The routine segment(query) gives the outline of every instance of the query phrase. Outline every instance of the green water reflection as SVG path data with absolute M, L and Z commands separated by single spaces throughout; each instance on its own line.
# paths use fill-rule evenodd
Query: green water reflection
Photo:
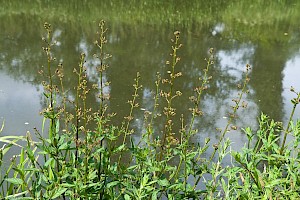
M 208 56 L 207 52 L 210 47 L 216 48 L 216 61 L 211 73 L 213 77 L 208 91 L 203 97 L 203 110 L 205 115 L 195 123 L 200 132 L 194 142 L 200 142 L 204 137 L 219 138 L 215 128 L 224 126 L 226 113 L 230 110 L 231 101 L 238 93 L 236 85 L 242 81 L 243 72 L 247 63 L 253 66 L 249 86 L 250 92 L 245 98 L 248 103 L 248 109 L 239 111 L 239 120 L 235 121 L 238 127 L 250 126 L 255 127 L 257 118 L 260 112 L 265 112 L 278 121 L 286 121 L 288 110 L 285 106 L 288 101 L 283 95 L 287 89 L 284 80 L 289 78 L 284 76 L 285 67 L 289 61 L 299 57 L 299 49 L 300 43 L 298 18 L 299 14 L 299 2 L 290 3 L 283 1 L 272 3 L 264 10 L 265 5 L 258 2 L 250 3 L 214 1 L 208 4 L 183 2 L 172 5 L 173 1 L 154 1 L 148 4 L 141 1 L 130 1 L 129 5 L 120 1 L 103 1 L 101 5 L 95 1 L 79 1 L 73 4 L 57 1 L 35 1 L 31 5 L 29 1 L 4 3 L 0 10 L 0 72 L 2 77 L 0 81 L 0 117 L 6 119 L 5 134 L 22 134 L 34 127 L 40 127 L 41 118 L 35 117 L 44 105 L 40 84 L 43 78 L 37 73 L 47 62 L 42 50 L 43 22 L 46 20 L 54 26 L 54 38 L 58 43 L 53 50 L 57 61 L 63 63 L 66 76 L 65 85 L 70 97 L 74 96 L 74 87 L 77 81 L 72 71 L 78 64 L 80 52 L 85 52 L 87 56 L 87 66 L 90 77 L 88 85 L 92 85 L 98 81 L 95 71 L 97 63 L 93 56 L 97 51 L 93 43 L 98 20 L 102 18 L 107 19 L 109 30 L 106 51 L 113 55 L 105 78 L 111 82 L 109 89 L 111 95 L 110 110 L 119 114 L 114 119 L 116 123 L 120 123 L 130 110 L 126 100 L 131 99 L 133 80 L 137 71 L 141 72 L 143 89 L 140 95 L 141 108 L 152 111 L 153 103 L 151 94 L 155 89 L 155 72 L 166 73 L 165 61 L 169 59 L 170 41 L 174 30 L 180 30 L 183 46 L 180 52 L 181 61 L 177 68 L 184 73 L 175 86 L 184 93 L 180 101 L 175 101 L 178 117 L 182 114 L 188 117 L 190 104 L 188 97 L 191 96 L 205 65 L 204 58 Z M 143 118 L 143 110 L 137 110 L 134 125 L 136 129 L 135 135 L 137 138 L 142 130 Z M 240 130 L 229 134 L 238 147 L 246 139 Z M 88 99 L 88 104 L 96 110 L 97 101 L 93 93 Z M 29 108 L 33 101 L 30 96 L 40 98 L 33 110 L 23 109 L 19 107 Z M 300 73 L 299 61 L 294 69 L 296 74 Z M 158 118 L 157 127 L 163 126 Z M 295 83 L 295 87 L 300 89 L 299 83 Z M 29 125 L 23 128 L 26 121 Z M 29 98 L 24 98 L 25 93 Z M 6 106 L 9 101 L 10 106 Z

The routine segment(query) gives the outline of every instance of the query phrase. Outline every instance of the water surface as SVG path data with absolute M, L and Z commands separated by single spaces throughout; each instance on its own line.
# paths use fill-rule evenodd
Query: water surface
M 139 138 L 143 129 L 143 111 L 153 109 L 152 93 L 155 89 L 155 75 L 158 71 L 164 76 L 166 72 L 165 62 L 170 59 L 171 45 L 170 40 L 175 30 L 180 30 L 182 47 L 179 53 L 181 60 L 177 67 L 177 71 L 181 71 L 184 75 L 177 80 L 176 87 L 184 93 L 181 99 L 174 102 L 177 107 L 177 116 L 183 115 L 189 118 L 190 114 L 188 110 L 191 104 L 187 98 L 193 94 L 193 90 L 197 85 L 197 81 L 205 66 L 204 58 L 208 56 L 208 48 L 214 48 L 216 57 L 215 64 L 210 73 L 213 77 L 209 89 L 202 98 L 202 107 L 204 116 L 196 120 L 195 126 L 199 131 L 193 142 L 202 143 L 205 137 L 210 137 L 214 143 L 220 137 L 215 128 L 223 128 L 227 122 L 226 117 L 233 99 L 240 93 L 236 85 L 242 82 L 246 64 L 250 64 L 253 68 L 250 74 L 251 80 L 248 86 L 250 93 L 244 96 L 244 100 L 248 102 L 248 108 L 238 110 L 238 119 L 234 122 L 238 129 L 227 134 L 233 142 L 233 148 L 238 149 L 246 142 L 246 138 L 241 129 L 246 126 L 257 127 L 257 119 L 262 111 L 276 120 L 287 122 L 292 106 L 289 100 L 295 96 L 288 90 L 292 85 L 296 90 L 300 91 L 300 44 L 299 27 L 292 16 L 290 22 L 287 13 L 283 13 L 283 20 L 279 21 L 268 22 L 269 18 L 261 21 L 240 21 L 233 17 L 237 11 L 226 15 L 226 8 L 222 17 L 210 13 L 211 21 L 199 24 L 199 20 L 193 23 L 193 19 L 180 19 L 178 23 L 173 23 L 163 18 L 161 24 L 145 20 L 138 24 L 136 19 L 132 19 L 133 23 L 119 20 L 114 16 L 114 20 L 106 15 L 108 30 L 107 34 L 108 42 L 105 51 L 113 55 L 109 62 L 110 66 L 104 78 L 112 82 L 108 90 L 111 95 L 110 108 L 112 112 L 117 112 L 115 123 L 121 123 L 123 117 L 128 115 L 129 105 L 125 103 L 132 98 L 133 90 L 132 85 L 137 71 L 141 73 L 141 82 L 143 86 L 139 99 L 141 107 L 136 111 L 133 125 L 136 129 L 134 137 Z M 80 9 L 76 6 L 67 11 L 67 16 L 61 14 L 49 17 L 30 12 L 2 13 L 0 23 L 1 27 L 0 38 L 0 118 L 5 121 L 4 135 L 24 135 L 28 131 L 33 131 L 33 126 L 41 130 L 42 118 L 39 113 L 45 105 L 43 99 L 41 83 L 42 79 L 38 72 L 47 62 L 42 50 L 43 43 L 41 38 L 45 33 L 42 22 L 46 20 L 53 25 L 53 38 L 58 41 L 53 51 L 58 63 L 63 63 L 66 77 L 65 87 L 73 97 L 76 80 L 72 71 L 78 64 L 81 51 L 86 53 L 90 86 L 98 81 L 95 68 L 98 64 L 92 55 L 98 51 L 93 43 L 98 22 L 103 16 L 94 12 L 91 13 L 91 20 L 87 24 L 88 18 L 81 19 L 81 15 L 86 17 L 86 13 L 80 13 Z M 97 109 L 97 101 L 93 93 L 88 99 L 89 106 Z M 299 119 L 300 112 L 298 107 L 294 119 Z M 159 128 L 163 126 L 159 118 L 156 123 Z M 179 7 L 174 14 L 181 12 Z M 236 9 L 243 5 L 237 4 Z M 221 6 L 215 10 L 222 10 Z M 58 2 L 56 6 L 61 9 Z

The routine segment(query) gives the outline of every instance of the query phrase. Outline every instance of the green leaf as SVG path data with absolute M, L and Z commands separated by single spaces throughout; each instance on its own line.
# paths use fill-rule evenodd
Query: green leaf
M 75 184 L 63 183 L 60 185 L 66 188 L 71 188 L 75 187 Z
M 142 184 L 144 187 L 147 183 L 149 179 L 149 175 L 145 174 L 142 180 Z
M 54 196 L 53 194 L 52 199 L 54 199 L 62 195 L 67 189 L 68 188 L 59 188 L 56 192 L 55 194 L 54 192 Z
M 228 191 L 228 188 L 226 183 L 223 178 L 222 180 L 221 178 L 221 182 L 222 188 L 224 191 Z
M 112 182 L 111 182 L 107 184 L 107 188 L 110 188 L 115 186 L 120 183 L 118 182 L 120 181 L 114 181 Z
M 44 132 L 45 125 L 46 119 L 46 118 L 44 116 L 42 123 L 42 135 Z
M 186 160 L 190 160 L 194 158 L 198 153 L 199 152 L 194 151 L 196 152 L 191 152 L 187 154 L 187 156 Z
M 158 180 L 158 184 L 163 187 L 167 187 L 169 185 L 169 181 L 166 179 L 162 179 L 164 180 Z
M 57 120 L 55 124 L 56 125 L 55 130 L 56 132 L 54 133 L 58 133 L 59 131 L 59 126 L 60 128 L 59 123 L 60 125 L 59 120 Z
M 69 146 L 67 142 L 64 142 L 63 144 L 59 146 L 59 150 L 67 150 Z
M 51 166 L 48 166 L 48 173 L 49 173 L 48 177 L 50 180 L 54 180 L 55 179 L 55 175 Z
M 174 195 L 172 194 L 168 194 L 168 200 L 174 200 Z
M 127 194 L 125 194 L 124 197 L 125 200 L 131 200 L 130 196 Z
M 115 153 L 120 152 L 126 149 L 126 145 L 124 144 L 122 145 L 121 145 L 114 150 L 113 152 Z
M 24 148 L 21 149 L 20 160 L 20 164 L 23 164 L 25 160 L 25 152 Z
M 52 166 L 52 163 L 51 162 L 55 159 L 53 158 L 49 158 L 44 165 L 46 167 L 50 166 L 48 165 Z
M 0 138 L 0 142 L 11 144 L 15 145 L 22 148 L 22 146 L 21 146 L 15 142 L 19 141 L 17 140 L 21 140 L 25 138 L 22 136 L 3 136 L 1 137 Z M 15 139 L 13 140 L 10 139 Z
M 9 178 L 5 179 L 6 181 L 16 185 L 22 185 L 23 183 L 22 179 L 16 178 Z
M 15 194 L 10 195 L 5 197 L 6 200 L 32 200 L 35 198 L 29 197 L 17 197 L 20 196 L 25 195 L 29 192 L 27 191 L 23 191 L 25 192 L 22 192 Z
M 151 200 L 152 199 L 153 200 L 157 200 L 158 198 L 157 197 L 158 191 L 154 191 L 152 194 Z
M 1 149 L 3 155 L 5 155 L 13 145 L 14 144 L 9 144 L 7 145 L 3 145 Z
M 33 151 L 30 149 L 30 146 L 27 146 L 27 152 L 26 150 L 27 155 L 31 161 L 31 162 L 35 163 L 35 159 Z

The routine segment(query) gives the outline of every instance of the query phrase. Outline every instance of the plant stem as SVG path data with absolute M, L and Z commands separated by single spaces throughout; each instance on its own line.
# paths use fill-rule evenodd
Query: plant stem
M 291 112 L 288 123 L 287 127 L 284 132 L 284 137 L 280 151 L 280 153 L 282 156 L 283 152 L 285 146 L 287 135 L 288 134 L 290 130 L 290 126 L 292 122 L 292 119 L 294 115 L 296 108 L 300 101 L 300 91 L 299 93 L 295 93 L 297 94 L 297 98 L 295 98 L 292 100 L 293 106 L 292 112 Z M 292 91 L 295 91 L 293 90 L 295 89 L 291 88 Z

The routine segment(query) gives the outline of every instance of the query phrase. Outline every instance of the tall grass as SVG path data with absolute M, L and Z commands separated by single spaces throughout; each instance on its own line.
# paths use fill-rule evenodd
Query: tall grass
M 20 154 L 14 156 L 8 166 L 4 166 L 0 178 L 1 198 L 8 199 L 161 199 L 267 199 L 295 199 L 300 197 L 299 162 L 300 122 L 289 121 L 286 127 L 262 114 L 259 120 L 259 130 L 255 132 L 249 128 L 242 129 L 248 138 L 248 142 L 240 152 L 231 151 L 231 141 L 225 137 L 229 131 L 239 129 L 233 124 L 240 109 L 246 109 L 247 104 L 242 97 L 248 92 L 247 85 L 249 81 L 250 65 L 246 66 L 243 82 L 237 85 L 240 91 L 237 97 L 233 99 L 232 110 L 228 115 L 228 121 L 225 127 L 219 130 L 219 142 L 211 145 L 209 137 L 200 145 L 191 145 L 190 140 L 198 131 L 194 126 L 195 119 L 205 114 L 201 108 L 202 95 L 209 89 L 210 70 L 214 65 L 213 49 L 209 49 L 210 57 L 206 59 L 206 65 L 194 91 L 194 95 L 189 98 L 193 105 L 190 109 L 190 116 L 181 116 L 179 121 L 175 116 L 177 115 L 174 101 L 180 98 L 183 92 L 176 89 L 177 78 L 184 75 L 180 70 L 181 59 L 178 54 L 183 47 L 180 41 L 180 32 L 175 30 L 170 51 L 170 59 L 166 61 L 166 75 L 157 74 L 153 96 L 154 110 L 144 110 L 144 128 L 138 141 L 131 136 L 135 130 L 132 123 L 139 106 L 137 102 L 141 89 L 139 72 L 134 80 L 132 99 L 128 100 L 129 113 L 121 125 L 115 125 L 112 120 L 115 114 L 109 111 L 109 95 L 104 88 L 110 86 L 103 77 L 108 69 L 110 54 L 106 52 L 106 35 L 108 30 L 104 21 L 99 22 L 98 38 L 94 41 L 98 49 L 94 56 L 100 61 L 97 68 L 99 83 L 90 87 L 88 80 L 85 53 L 81 54 L 74 72 L 77 77 L 76 94 L 74 98 L 68 98 L 68 91 L 64 91 L 64 68 L 62 63 L 57 63 L 52 50 L 55 46 L 52 35 L 52 26 L 48 23 L 44 24 L 46 34 L 43 40 L 45 44 L 43 50 L 47 59 L 47 66 L 39 72 L 44 76 L 44 95 L 47 105 L 42 112 L 44 117 L 43 130 L 34 130 L 38 141 L 33 141 L 30 132 L 25 137 L 1 136 L 0 141 L 6 143 L 0 150 L 0 165 L 5 162 L 3 155 L 13 146 L 18 146 L 18 140 L 23 140 L 27 143 L 20 147 Z M 95 92 L 99 100 L 98 110 L 92 110 L 87 100 L 89 92 Z M 295 109 L 300 100 L 300 93 L 292 89 L 296 96 L 292 101 Z M 160 122 L 163 128 L 156 127 L 154 120 L 162 113 Z M 288 133 L 295 138 L 291 143 L 285 144 Z M 226 156 L 230 156 L 232 163 L 226 166 L 223 161 Z M 280 141 L 282 132 L 284 133 L 282 142 Z M 211 155 L 207 149 L 213 148 Z M 46 131 L 47 137 L 43 136 Z
M 50 1 L 46 0 L 35 1 L 29 0 L 25 0 L 21 2 L 9 1 L 1 1 L 0 16 L 11 15 L 22 15 L 26 14 L 40 18 L 41 20 L 48 19 L 59 19 L 66 22 L 79 23 L 88 24 L 102 17 L 109 16 L 111 21 L 126 24 L 132 24 L 136 25 L 143 24 L 159 25 L 168 23 L 173 24 L 183 24 L 187 27 L 194 29 L 198 26 L 215 23 L 217 20 L 229 25 L 231 30 L 237 26 L 237 23 L 247 23 L 248 26 L 254 24 L 260 24 L 266 26 L 272 25 L 276 22 L 281 22 L 290 23 L 297 27 L 299 15 L 299 2 L 295 0 L 287 1 L 280 0 L 275 1 L 269 0 L 261 1 L 257 0 L 249 1 L 238 1 L 234 0 L 229 2 L 220 0 L 209 1 L 201 0 L 197 1 L 181 2 L 175 0 L 159 1 L 161 0 L 143 1 L 130 1 L 126 2 L 119 0 L 85 1 L 76 1 L 72 3 L 55 0 Z

